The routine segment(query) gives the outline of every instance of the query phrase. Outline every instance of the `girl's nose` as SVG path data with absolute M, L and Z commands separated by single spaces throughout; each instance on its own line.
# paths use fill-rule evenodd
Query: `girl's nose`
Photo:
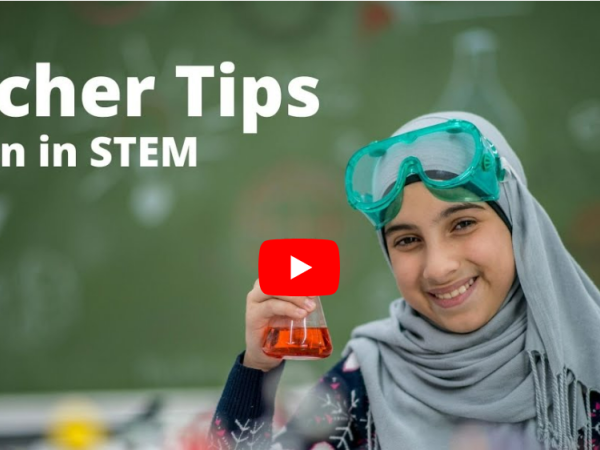
M 428 247 L 426 254 L 426 259 L 424 265 L 423 276 L 429 286 L 441 286 L 455 281 L 455 275 L 460 266 L 460 261 L 458 256 L 451 246 L 445 245 L 437 245 Z

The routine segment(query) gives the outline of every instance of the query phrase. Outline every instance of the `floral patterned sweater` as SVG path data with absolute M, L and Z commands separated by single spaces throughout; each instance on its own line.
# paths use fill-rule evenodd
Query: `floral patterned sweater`
M 357 359 L 351 354 L 341 360 L 319 380 L 302 401 L 293 417 L 277 432 L 272 431 L 276 390 L 286 362 L 268 373 L 246 367 L 242 364 L 244 353 L 238 356 L 230 373 L 212 421 L 209 433 L 209 450 L 327 450 L 331 449 L 350 450 L 364 450 L 377 448 L 375 426 L 371 419 L 368 397 Z M 600 394 L 592 391 L 591 413 L 593 422 L 592 445 L 593 450 L 600 450 Z M 490 445 L 489 450 L 501 449 L 507 450 L 506 443 L 501 446 Z M 583 433 L 580 432 L 579 448 L 583 450 Z

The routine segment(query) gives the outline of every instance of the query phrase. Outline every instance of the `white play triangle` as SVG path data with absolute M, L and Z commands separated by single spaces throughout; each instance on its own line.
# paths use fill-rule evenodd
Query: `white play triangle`
M 294 279 L 294 278 L 311 269 L 312 267 L 305 263 L 290 255 L 291 261 L 291 275 L 290 279 Z

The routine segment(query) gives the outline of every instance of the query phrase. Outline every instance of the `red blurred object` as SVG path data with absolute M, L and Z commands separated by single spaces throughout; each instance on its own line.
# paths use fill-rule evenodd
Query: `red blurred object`
M 212 411 L 201 414 L 198 414 L 190 424 L 184 428 L 179 437 L 175 449 L 170 450 L 209 450 L 209 443 L 208 434 L 211 422 L 214 412 Z
M 364 2 L 361 13 L 361 30 L 364 34 L 373 35 L 388 27 L 392 22 L 392 16 L 393 14 L 388 5 L 378 2 Z
M 198 433 L 184 432 L 180 439 L 180 450 L 208 450 L 208 440 L 205 436 Z
M 71 2 L 73 8 L 80 17 L 93 24 L 104 26 L 115 26 L 132 20 L 141 14 L 147 7 L 149 2 L 145 1 L 135 2 L 128 2 L 116 4 L 94 1 L 89 2 Z

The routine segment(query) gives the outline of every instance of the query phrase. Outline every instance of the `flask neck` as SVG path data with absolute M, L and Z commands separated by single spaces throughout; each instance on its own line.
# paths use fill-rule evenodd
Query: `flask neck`
M 480 86 L 486 86 L 497 83 L 497 77 L 496 50 L 491 50 L 468 52 L 462 52 L 457 55 L 454 67 L 454 75 L 459 80 Z

